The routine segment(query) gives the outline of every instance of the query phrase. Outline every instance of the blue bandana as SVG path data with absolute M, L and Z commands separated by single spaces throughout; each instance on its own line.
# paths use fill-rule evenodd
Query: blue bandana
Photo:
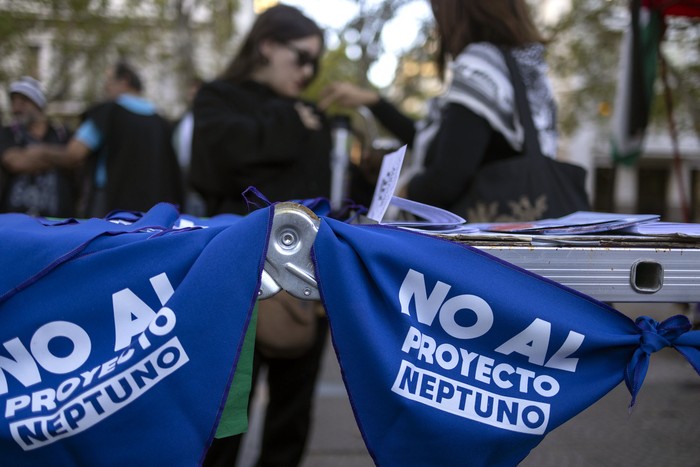
M 265 255 L 272 210 L 264 209 L 242 218 L 213 219 L 206 228 L 174 229 L 180 218 L 173 206 L 162 204 L 143 215 L 125 213 L 123 224 L 100 220 L 48 222 L 14 214 L 0 215 L 0 235 L 2 270 L 0 277 L 0 407 L 4 415 L 0 425 L 0 457 L 3 465 L 20 466 L 57 465 L 198 465 L 214 435 L 256 298 Z
M 438 466 L 516 466 L 547 434 L 589 406 L 625 379 L 634 399 L 644 378 L 650 354 L 668 345 L 677 348 L 700 373 L 700 332 L 687 332 L 691 325 L 682 315 L 660 323 L 642 317 L 636 323 L 612 308 L 579 293 L 494 258 L 478 250 L 441 239 L 379 226 L 356 226 L 324 218 L 314 245 L 317 280 L 329 317 L 334 344 L 355 416 L 371 455 L 379 466 L 433 465 Z
M 269 236 L 272 208 L 262 209 L 247 216 L 218 216 L 209 220 L 181 217 L 171 205 L 158 205 L 147 213 L 114 213 L 111 223 L 100 219 L 49 222 L 15 214 L 0 215 L 3 272 L 0 276 L 0 407 L 5 415 L 0 425 L 0 455 L 3 465 L 198 465 L 217 427 L 256 299 Z M 468 247 L 432 237 L 380 226 L 355 226 L 323 217 L 313 252 L 320 291 L 328 312 L 334 344 L 355 415 L 370 453 L 380 466 L 433 465 L 514 466 L 549 432 L 588 407 L 624 380 L 634 400 L 642 385 L 651 354 L 666 346 L 677 348 L 700 373 L 700 332 L 690 332 L 688 319 L 679 315 L 660 323 L 643 316 L 635 322 L 602 303 Z

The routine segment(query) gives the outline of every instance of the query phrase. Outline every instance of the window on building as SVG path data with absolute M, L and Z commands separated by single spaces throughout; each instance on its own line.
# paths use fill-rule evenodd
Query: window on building
M 690 213 L 690 221 L 695 223 L 700 222 L 700 169 L 695 169 L 691 171 L 691 182 Z
M 671 171 L 669 167 L 654 166 L 652 167 L 639 167 L 637 173 L 638 181 L 637 204 L 636 213 L 642 213 L 659 214 L 663 220 L 667 220 L 668 203 L 667 194 Z
M 615 212 L 614 190 L 615 184 L 615 167 L 596 167 L 594 174 L 595 175 L 593 193 L 593 210 L 600 212 Z
M 23 66 L 24 70 L 23 75 L 28 75 L 33 77 L 37 79 L 41 79 L 39 72 L 39 66 L 40 46 L 36 45 L 32 45 L 28 47 L 26 56 L 25 57 L 25 62 Z

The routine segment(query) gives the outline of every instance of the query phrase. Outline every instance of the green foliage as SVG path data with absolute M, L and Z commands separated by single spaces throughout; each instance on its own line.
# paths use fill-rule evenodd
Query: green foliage
M 347 24 L 337 32 L 341 43 L 334 49 L 327 51 L 323 58 L 320 72 L 314 81 L 304 93 L 304 97 L 313 101 L 317 101 L 322 90 L 331 83 L 337 81 L 348 81 L 366 88 L 374 88 L 368 79 L 368 73 L 371 66 L 378 58 L 382 50 L 382 33 L 385 24 L 397 14 L 402 7 L 417 0 L 384 0 L 377 2 L 362 0 L 355 0 L 359 7 L 359 14 L 355 17 L 350 19 Z M 354 118 L 357 114 L 352 110 L 333 105 L 327 112 L 329 116 L 338 115 L 349 115 Z M 348 50 L 351 46 L 359 56 L 355 59 L 348 58 Z M 347 37 L 357 37 L 352 42 L 348 41 Z M 346 35 L 349 31 L 356 34 Z
M 397 15 L 401 14 L 400 9 L 417 0 L 384 0 L 380 2 L 364 0 L 355 0 L 359 7 L 359 13 L 337 32 L 342 42 L 333 50 L 329 50 L 324 57 L 320 74 L 305 93 L 305 97 L 317 101 L 320 91 L 333 81 L 348 81 L 366 88 L 374 88 L 368 79 L 368 72 L 383 50 L 382 37 L 385 24 Z M 422 100 L 427 98 L 421 86 L 421 75 L 415 75 L 409 78 L 403 77 L 400 64 L 394 83 L 395 89 L 400 91 L 397 96 L 400 105 L 405 97 Z M 419 33 L 417 42 L 398 61 L 405 59 L 423 62 L 430 61 L 432 52 L 431 45 L 425 46 L 423 38 L 427 37 L 432 29 L 432 19 L 427 17 Z M 350 110 L 333 106 L 328 111 L 329 115 L 342 114 L 355 114 Z M 348 58 L 348 48 L 354 49 L 353 53 L 359 56 L 355 59 Z
M 161 77 L 178 76 L 183 97 L 187 86 L 195 73 L 193 44 L 196 32 L 203 32 L 209 37 L 215 53 L 227 47 L 234 32 L 234 13 L 238 7 L 238 0 L 46 0 L 0 0 L 0 54 L 5 58 L 0 64 L 0 82 L 5 83 L 25 73 L 43 78 L 49 100 L 92 101 L 100 96 L 105 69 L 118 58 L 125 58 L 135 63 L 158 63 Z M 204 21 L 194 21 L 194 11 L 202 9 L 210 13 Z M 41 58 L 38 54 L 39 46 L 43 49 Z
M 366 0 L 355 0 L 359 7 L 359 14 L 347 23 L 345 30 L 352 30 L 356 32 L 358 39 L 354 45 L 360 49 L 360 55 L 357 61 L 358 65 L 358 74 L 356 78 L 356 83 L 365 86 L 369 85 L 367 75 L 370 68 L 383 51 L 382 37 L 383 29 L 387 22 L 396 16 L 401 8 L 416 0 L 384 0 L 377 2 Z
M 347 43 L 343 42 L 335 49 L 327 51 L 322 60 L 321 66 L 318 75 L 311 84 L 305 91 L 303 97 L 312 101 L 318 101 L 321 91 L 330 84 L 337 81 L 348 81 L 357 83 L 357 79 L 359 68 L 359 63 L 348 58 L 346 54 Z M 328 115 L 345 114 L 351 113 L 348 109 L 339 108 L 336 104 L 327 110 Z
M 611 108 L 614 97 L 617 75 L 620 41 L 626 24 L 627 0 L 573 0 L 571 9 L 548 31 L 551 40 L 547 59 L 553 74 L 562 84 L 563 91 L 559 93 L 559 117 L 560 129 L 564 134 L 569 133 L 576 129 L 580 122 L 593 120 L 604 124 L 609 117 L 607 109 Z
M 570 9 L 547 32 L 552 39 L 549 48 L 548 62 L 554 76 L 561 82 L 562 91 L 558 93 L 560 128 L 564 134 L 573 132 L 581 122 L 596 122 L 602 127 L 609 127 L 614 104 L 620 55 L 620 45 L 623 33 L 629 26 L 628 0 L 572 0 Z M 700 57 L 697 52 L 700 48 L 700 26 L 696 20 L 668 17 L 668 25 L 662 47 L 663 53 L 668 56 L 672 71 L 670 80 L 673 90 L 675 113 L 682 129 L 696 126 L 700 118 L 697 107 L 700 94 Z M 651 125 L 665 125 L 666 109 L 662 95 L 663 89 L 661 80 L 657 78 L 656 87 L 657 93 L 652 106 Z M 692 118 L 693 113 L 699 117 Z

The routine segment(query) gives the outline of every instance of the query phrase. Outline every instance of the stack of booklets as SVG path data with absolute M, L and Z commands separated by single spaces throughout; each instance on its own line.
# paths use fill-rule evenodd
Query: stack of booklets
M 658 222 L 661 216 L 652 214 L 626 214 L 579 211 L 563 217 L 527 222 L 512 223 L 508 222 L 503 223 L 471 224 L 482 231 L 536 235 L 563 235 L 596 234 L 622 230 Z

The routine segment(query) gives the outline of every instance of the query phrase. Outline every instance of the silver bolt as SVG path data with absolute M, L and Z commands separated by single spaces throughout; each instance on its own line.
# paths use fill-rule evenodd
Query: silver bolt
M 311 294 L 311 290 L 309 288 L 305 288 L 303 292 L 304 295 L 306 296 L 310 296 Z
M 293 245 L 296 241 L 296 237 L 293 232 L 287 231 L 281 234 L 281 243 L 286 246 L 288 247 Z

